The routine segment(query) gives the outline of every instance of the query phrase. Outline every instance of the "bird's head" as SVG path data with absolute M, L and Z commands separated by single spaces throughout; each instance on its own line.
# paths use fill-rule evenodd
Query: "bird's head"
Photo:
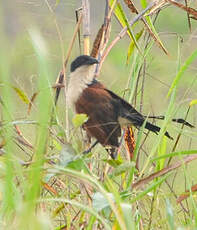
M 90 56 L 86 55 L 80 55 L 82 56 L 78 56 L 71 64 L 70 71 L 70 78 L 67 91 L 67 96 L 68 104 L 72 106 L 73 106 L 78 99 L 81 94 L 88 86 L 93 80 L 95 76 L 95 65 L 93 65 L 98 63 L 98 60 Z
M 90 56 L 86 55 L 80 55 L 82 56 L 78 56 L 71 64 L 71 66 L 70 71 L 73 72 L 80 68 L 81 67 L 87 67 L 87 68 L 93 65 L 98 63 L 98 60 Z

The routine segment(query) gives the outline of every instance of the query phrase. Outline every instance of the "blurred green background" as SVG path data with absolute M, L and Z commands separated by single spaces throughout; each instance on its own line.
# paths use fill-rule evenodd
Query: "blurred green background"
M 41 1 L 43 0 L 9 0 L 0 2 L 1 7 L 0 16 L 2 24 L 0 42 L 4 43 L 3 36 L 7 40 L 8 48 L 7 55 L 9 56 L 11 68 L 10 75 L 12 85 L 22 90 L 30 99 L 37 90 L 37 81 L 39 77 L 39 73 L 36 56 L 29 33 L 33 29 L 39 30 L 46 43 L 48 50 L 47 60 L 49 64 L 51 76 L 50 81 L 53 86 L 63 63 L 62 45 L 65 54 L 72 37 L 76 22 L 75 15 L 75 10 L 81 6 L 81 1 L 77 0 Z M 197 21 L 191 19 L 192 25 L 192 31 L 189 30 L 187 15 L 184 11 L 173 6 L 161 10 L 156 22 L 155 27 L 165 47 L 171 55 L 167 56 L 155 43 L 146 60 L 146 70 L 144 86 L 144 97 L 142 110 L 143 114 L 161 115 L 166 112 L 169 102 L 166 96 L 172 82 L 176 75 L 178 66 L 178 58 L 180 55 L 181 66 L 193 51 L 197 49 Z M 106 86 L 118 94 L 123 96 L 130 74 L 132 62 L 132 57 L 128 66 L 126 65 L 127 51 L 129 44 L 129 38 L 124 37 L 111 51 L 104 64 L 99 78 Z M 175 115 L 178 118 L 184 118 L 190 101 L 197 98 L 197 59 L 189 67 L 184 74 L 178 86 L 177 92 L 176 103 L 177 111 Z M 104 0 L 90 0 L 91 20 L 91 42 L 93 42 L 97 32 L 103 22 L 105 2 Z M 15 120 L 32 119 L 34 120 L 37 112 L 37 108 L 33 106 L 31 113 L 27 114 L 28 105 L 24 104 L 13 89 L 14 112 L 13 117 Z M 193 149 L 197 149 L 197 143 L 196 128 L 192 130 L 186 127 L 177 148 L 178 150 Z M 58 102 L 58 117 L 63 128 L 65 124 L 65 100 L 64 93 L 61 91 L 61 96 Z M 22 133 L 26 137 L 33 143 L 35 138 L 35 129 L 34 125 L 28 126 L 20 126 Z M 197 107 L 195 104 L 191 109 L 187 120 L 191 123 L 197 126 Z M 175 190 L 177 194 L 185 190 L 179 186 L 185 173 L 179 169 L 178 178 L 175 183 Z M 114 17 L 113 22 L 111 36 L 111 41 L 120 32 L 121 27 Z M 196 162 L 189 164 L 188 175 L 191 171 L 192 182 L 197 180 L 196 167 Z M 180 130 L 180 125 L 174 124 L 170 124 L 169 131 L 175 138 Z M 78 42 L 76 40 L 69 62 L 78 55 L 80 55 Z M 149 138 L 146 143 L 146 152 L 150 151 L 154 145 L 154 138 Z M 197 1 L 191 1 L 191 6 L 197 9 Z M 129 19 L 135 17 L 125 8 Z M 170 139 L 167 147 L 170 152 L 172 145 Z M 138 1 L 136 4 L 140 12 L 142 9 Z M 140 104 L 139 99 L 135 107 L 139 110 Z M 138 32 L 140 27 L 136 27 L 134 31 Z M 58 33 L 61 34 L 62 41 L 61 41 Z M 50 7 L 54 10 L 52 14 Z M 66 70 L 69 75 L 69 68 Z M 154 137 L 155 133 L 149 136 Z M 20 151 L 24 152 L 18 149 L 17 155 Z M 184 187 L 183 182 L 180 186 Z M 143 40 L 139 42 L 142 44 Z

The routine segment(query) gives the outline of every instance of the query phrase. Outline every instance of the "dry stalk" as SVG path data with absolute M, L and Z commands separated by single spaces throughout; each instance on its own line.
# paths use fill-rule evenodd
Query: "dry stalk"
M 195 155 L 190 155 L 186 157 L 182 160 L 178 161 L 177 162 L 173 164 L 168 166 L 169 167 L 164 168 L 161 170 L 152 174 L 147 177 L 144 178 L 139 181 L 136 182 L 132 184 L 132 189 L 138 189 L 142 187 L 154 179 L 162 176 L 180 167 L 184 164 L 186 164 L 192 161 L 197 159 L 197 154 L 193 154 Z
M 84 46 L 84 54 L 89 55 L 90 47 L 90 9 L 89 0 L 82 0 L 82 6 L 83 22 L 83 30 Z

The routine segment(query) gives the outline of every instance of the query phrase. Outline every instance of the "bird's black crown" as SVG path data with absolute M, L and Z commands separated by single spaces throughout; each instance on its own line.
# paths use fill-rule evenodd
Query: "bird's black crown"
M 72 72 L 74 71 L 81 66 L 86 65 L 90 65 L 98 63 L 98 60 L 90 56 L 86 55 L 80 55 L 82 56 L 78 56 L 71 64 L 71 66 L 70 71 Z

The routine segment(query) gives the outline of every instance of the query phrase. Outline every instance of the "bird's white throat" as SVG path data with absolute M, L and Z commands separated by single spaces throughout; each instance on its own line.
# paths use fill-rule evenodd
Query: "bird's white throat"
M 85 88 L 89 87 L 88 86 L 92 81 L 94 77 L 95 67 L 95 65 L 90 65 L 92 66 L 86 65 L 85 65 L 78 68 L 74 71 L 70 73 L 70 79 L 67 90 L 66 91 L 66 95 L 67 105 L 69 105 L 69 107 L 73 107 L 76 102 Z

